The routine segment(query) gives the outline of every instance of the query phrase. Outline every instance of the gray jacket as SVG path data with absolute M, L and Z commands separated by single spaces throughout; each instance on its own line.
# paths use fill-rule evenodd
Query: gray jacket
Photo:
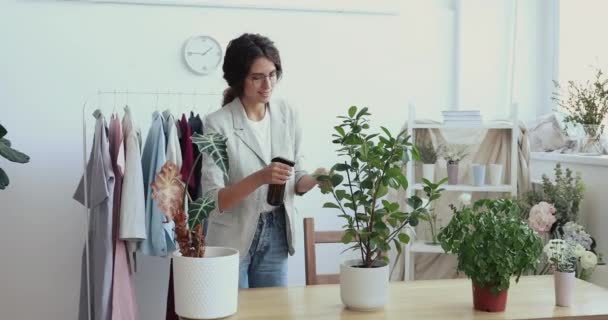
M 237 98 L 219 110 L 208 115 L 205 120 L 203 127 L 205 133 L 216 132 L 227 137 L 227 151 L 229 159 L 229 168 L 228 177 L 224 176 L 221 170 L 209 156 L 203 155 L 203 160 L 201 186 L 204 194 L 210 194 L 217 204 L 218 191 L 222 188 L 235 183 L 270 164 L 272 158 L 279 156 L 291 160 L 295 161 L 294 173 L 286 184 L 285 199 L 287 234 L 287 239 L 290 255 L 294 255 L 296 223 L 300 222 L 294 207 L 295 186 L 297 181 L 308 173 L 303 168 L 302 133 L 296 112 L 285 101 L 279 100 L 270 102 L 268 110 L 270 117 L 271 137 L 271 159 L 264 157 L 260 146 L 252 130 L 246 123 L 246 115 L 241 100 Z M 259 216 L 266 201 L 266 188 L 260 187 L 236 206 L 223 212 L 215 210 L 210 214 L 206 238 L 208 246 L 223 246 L 238 249 L 241 257 L 247 254 L 255 233 Z

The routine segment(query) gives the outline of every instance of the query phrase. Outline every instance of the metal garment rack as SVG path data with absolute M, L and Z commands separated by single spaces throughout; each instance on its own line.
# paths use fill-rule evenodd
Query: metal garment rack
M 117 97 L 122 95 L 126 100 L 126 105 L 133 107 L 132 105 L 129 105 L 129 97 L 136 96 L 156 96 L 156 107 L 158 108 L 159 97 L 178 97 L 178 107 L 183 107 L 182 102 L 182 97 L 188 97 L 192 98 L 193 104 L 190 108 L 195 108 L 196 103 L 195 99 L 198 97 L 217 97 L 217 106 L 219 107 L 221 102 L 222 94 L 214 93 L 183 92 L 181 91 L 146 91 L 115 90 L 111 91 L 100 91 L 87 97 L 84 101 L 82 108 L 82 130 L 83 152 L 83 161 L 84 197 L 85 203 L 84 208 L 86 220 L 84 225 L 85 233 L 85 249 L 87 293 L 87 319 L 91 320 L 91 284 L 89 258 L 90 254 L 89 249 L 89 226 L 90 216 L 87 167 L 87 119 L 91 114 L 89 108 L 93 99 L 96 98 L 98 102 L 96 108 L 101 108 L 101 98 L 107 96 L 113 96 L 114 100 L 112 113 L 116 113 Z M 207 108 L 205 115 L 212 109 Z M 148 112 L 151 107 L 147 104 Z M 144 108 L 147 106 L 139 105 Z

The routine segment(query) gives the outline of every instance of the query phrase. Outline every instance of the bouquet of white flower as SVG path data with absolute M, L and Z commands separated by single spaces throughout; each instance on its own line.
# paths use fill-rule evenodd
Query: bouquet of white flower
M 571 240 L 551 239 L 545 246 L 543 251 L 546 255 L 548 260 L 548 264 L 554 268 L 554 271 L 563 272 L 575 272 L 579 278 L 584 278 L 584 273 L 593 268 L 594 268 L 597 263 L 597 258 L 594 253 L 585 249 L 582 245 Z M 579 263 L 580 261 L 580 272 L 577 272 Z

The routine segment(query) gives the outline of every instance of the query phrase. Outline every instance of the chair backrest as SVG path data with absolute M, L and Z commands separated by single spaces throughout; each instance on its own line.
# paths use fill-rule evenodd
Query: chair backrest
M 319 231 L 315 232 L 314 223 L 314 218 L 304 218 L 304 235 L 305 257 L 305 263 L 306 285 L 329 284 L 335 284 L 339 283 L 339 274 L 317 274 L 316 269 L 316 255 L 315 244 L 320 243 L 342 243 L 343 231 Z

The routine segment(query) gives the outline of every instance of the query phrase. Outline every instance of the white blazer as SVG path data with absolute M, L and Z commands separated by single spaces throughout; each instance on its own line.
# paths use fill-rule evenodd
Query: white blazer
M 201 182 L 203 194 L 210 194 L 217 204 L 218 191 L 222 188 L 235 183 L 270 164 L 270 159 L 278 156 L 295 161 L 294 173 L 286 184 L 284 205 L 286 210 L 287 241 L 290 255 L 294 254 L 296 224 L 301 222 L 294 209 L 295 183 L 307 173 L 303 168 L 304 157 L 302 151 L 302 133 L 296 112 L 283 100 L 271 101 L 268 109 L 270 117 L 271 137 L 271 158 L 265 158 L 253 131 L 246 123 L 246 114 L 240 99 L 236 98 L 221 109 L 210 114 L 205 118 L 203 129 L 205 133 L 216 132 L 227 137 L 227 151 L 229 159 L 229 170 L 227 178 L 220 169 L 207 154 L 203 155 L 202 177 Z M 223 246 L 238 249 L 241 257 L 246 255 L 253 240 L 262 208 L 266 202 L 266 188 L 260 187 L 244 199 L 236 206 L 223 212 L 216 210 L 210 213 L 206 238 L 207 244 L 211 246 Z

